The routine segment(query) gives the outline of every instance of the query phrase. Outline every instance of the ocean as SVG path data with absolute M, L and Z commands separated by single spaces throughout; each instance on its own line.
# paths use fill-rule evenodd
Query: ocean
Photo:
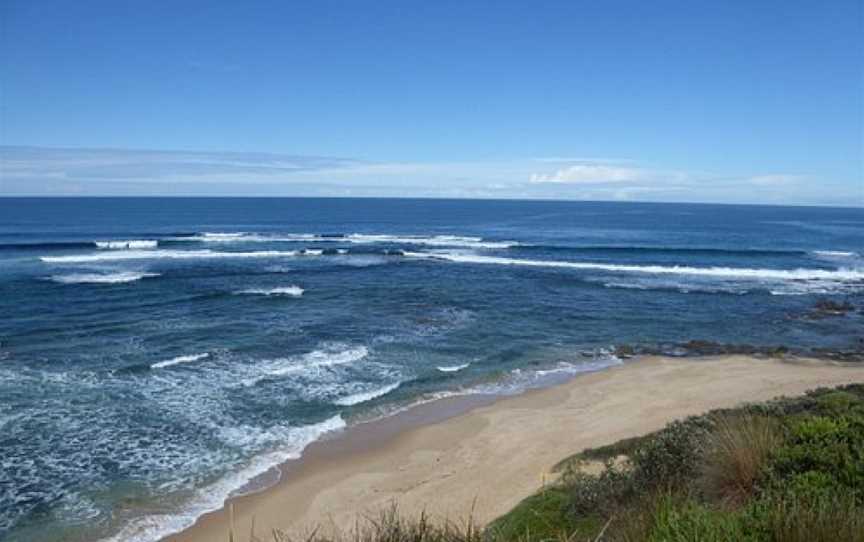
M 438 397 L 467 393 L 511 394 L 562 377 L 624 364 L 621 345 L 686 356 L 688 340 L 805 351 L 861 351 L 864 298 L 864 209 L 839 208 L 580 202 L 360 199 L 57 198 L 0 200 L 0 539 L 20 541 L 73 540 L 152 541 L 184 527 L 251 482 L 272 482 L 273 466 L 300 455 L 305 445 L 340 428 Z M 837 315 L 814 309 L 820 300 L 851 303 L 854 309 Z

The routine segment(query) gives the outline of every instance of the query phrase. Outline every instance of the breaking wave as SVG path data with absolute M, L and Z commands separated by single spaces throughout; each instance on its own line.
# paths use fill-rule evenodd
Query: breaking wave
M 241 258 L 268 258 L 293 257 L 298 255 L 298 251 L 265 251 L 243 252 L 219 252 L 208 250 L 130 250 L 107 253 L 59 256 L 43 256 L 38 259 L 46 263 L 87 263 L 109 261 L 118 261 L 152 259 L 218 259 Z
M 398 388 L 402 384 L 398 382 L 393 384 L 387 385 L 382 387 L 367 391 L 353 394 L 339 398 L 333 401 L 334 404 L 342 406 L 351 406 L 363 403 L 388 394 Z
M 159 242 L 155 240 L 112 240 L 110 241 L 97 241 L 93 244 L 99 249 L 120 250 L 145 249 L 157 248 Z
M 438 366 L 435 368 L 439 371 L 447 373 L 457 372 L 462 370 L 468 367 L 471 363 L 462 364 L 450 366 Z
M 126 271 L 125 272 L 105 273 L 76 273 L 64 275 L 56 275 L 49 277 L 52 281 L 63 284 L 114 284 L 134 282 L 146 278 L 159 277 L 159 273 L 136 272 Z
M 593 270 L 622 273 L 663 274 L 703 276 L 709 277 L 783 280 L 812 280 L 857 281 L 864 280 L 864 270 L 848 269 L 831 270 L 802 268 L 791 270 L 759 268 L 707 267 L 673 266 L 621 264 L 612 264 L 589 262 L 515 259 L 474 254 L 440 252 L 436 253 L 406 252 L 406 256 L 424 259 L 441 260 L 460 263 L 559 268 Z
M 192 355 L 180 356 L 152 364 L 150 367 L 156 369 L 163 368 L 181 364 L 194 362 L 203 359 L 208 358 L 210 354 L 205 352 L 206 353 L 201 353 Z
M 486 240 L 480 237 L 449 235 L 397 235 L 375 234 L 276 234 L 270 235 L 254 233 L 240 232 L 217 233 L 205 232 L 195 236 L 185 237 L 179 240 L 190 241 L 228 243 L 261 242 L 335 242 L 361 244 L 383 243 L 392 244 L 404 244 L 446 247 L 483 248 L 494 249 L 507 248 L 518 245 L 516 241 L 496 241 Z
M 293 286 L 269 288 L 247 289 L 236 293 L 240 294 L 271 296 L 289 296 L 298 297 L 302 296 L 305 290 L 301 287 L 292 285 Z
M 319 423 L 290 429 L 285 444 L 278 449 L 252 458 L 244 468 L 236 472 L 229 473 L 216 482 L 195 492 L 191 499 L 175 514 L 153 514 L 135 519 L 114 536 L 103 540 L 103 542 L 151 542 L 188 528 L 203 514 L 221 508 L 232 493 L 242 488 L 255 478 L 286 461 L 299 458 L 306 447 L 326 434 L 342 430 L 347 426 L 340 414 Z

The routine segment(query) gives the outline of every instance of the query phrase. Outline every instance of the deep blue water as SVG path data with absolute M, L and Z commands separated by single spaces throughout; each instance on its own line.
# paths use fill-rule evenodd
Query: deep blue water
M 470 390 L 509 391 L 532 385 L 548 374 L 600 369 L 621 362 L 608 352 L 613 345 L 671 343 L 703 338 L 724 343 L 855 349 L 864 319 L 860 313 L 821 319 L 803 318 L 822 297 L 864 303 L 864 209 L 667 204 L 354 199 L 0 199 L 0 538 L 20 540 L 95 539 L 149 540 L 190 523 L 199 512 L 219 505 L 226 494 L 275 463 L 297 455 L 309 441 L 350 421 L 439 393 Z

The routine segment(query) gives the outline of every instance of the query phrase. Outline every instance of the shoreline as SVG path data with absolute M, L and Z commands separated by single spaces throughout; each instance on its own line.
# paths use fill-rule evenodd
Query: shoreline
M 529 389 L 516 396 L 474 394 L 453 396 L 422 403 L 389 416 L 355 424 L 307 445 L 300 458 L 279 465 L 279 481 L 267 487 L 229 498 L 220 509 L 202 514 L 191 527 L 161 539 L 173 542 L 202 542 L 226 537 L 229 530 L 229 508 L 233 508 L 235 532 L 247 537 L 254 520 L 258 534 L 277 529 L 303 533 L 315 527 L 349 530 L 360 517 L 390 506 L 395 500 L 405 512 L 415 514 L 424 510 L 434 516 L 461 521 L 470 516 L 481 525 L 506 512 L 554 476 L 549 470 L 559 461 L 580 450 L 651 432 L 678 418 L 745 402 L 765 400 L 781 395 L 797 395 L 809 389 L 864 380 L 864 366 L 804 358 L 778 360 L 737 355 L 696 358 L 642 357 L 600 371 L 577 374 L 546 387 Z M 568 427 L 582 427 L 568 436 Z

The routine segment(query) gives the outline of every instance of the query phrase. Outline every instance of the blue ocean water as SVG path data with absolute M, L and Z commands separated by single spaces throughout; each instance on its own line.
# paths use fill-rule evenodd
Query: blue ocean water
M 862 312 L 826 318 L 805 317 L 818 299 L 848 300 L 859 308 L 864 302 L 864 209 L 669 204 L 367 199 L 200 199 L 0 199 L 0 538 L 12 540 L 153 540 L 190 524 L 202 512 L 219 506 L 227 495 L 281 461 L 298 456 L 307 443 L 346 424 L 437 395 L 470 391 L 509 392 L 537 384 L 547 374 L 599 370 L 622 362 L 610 350 L 617 344 L 672 344 L 698 339 L 728 343 L 842 350 L 860 348 Z

